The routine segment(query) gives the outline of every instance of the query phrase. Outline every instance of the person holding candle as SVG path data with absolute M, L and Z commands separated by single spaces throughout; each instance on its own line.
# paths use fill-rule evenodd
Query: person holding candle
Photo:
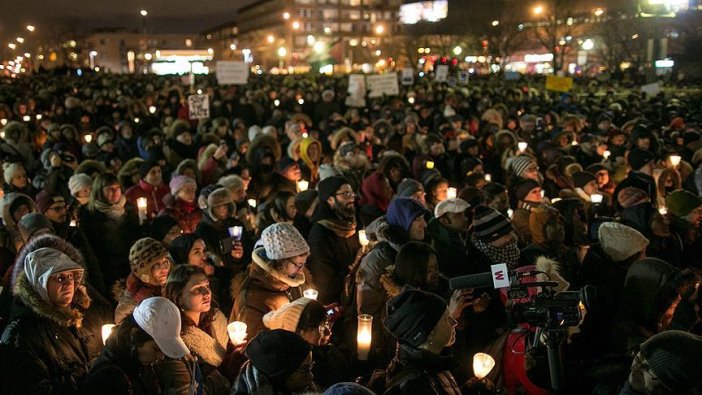
M 165 206 L 158 215 L 169 215 L 178 221 L 181 229 L 186 233 L 190 233 L 194 232 L 202 217 L 202 211 L 197 204 L 197 184 L 195 180 L 187 176 L 177 175 L 172 178 L 169 184 L 170 192 L 162 199 Z
M 302 139 L 300 143 L 300 158 L 303 164 L 301 167 L 301 171 L 305 179 L 309 180 L 309 188 L 313 188 L 319 181 L 318 171 L 322 160 L 322 151 L 323 153 L 322 145 L 319 141 L 311 137 L 307 137 Z
M 203 189 L 200 198 L 206 208 L 203 216 L 194 233 L 203 239 L 214 260 L 215 265 L 227 267 L 232 273 L 239 272 L 248 261 L 245 257 L 245 251 L 250 249 L 253 243 L 248 232 L 244 230 L 239 240 L 234 239 L 229 233 L 229 228 L 236 226 L 243 226 L 242 222 L 235 218 L 235 208 L 231 194 L 228 189 L 216 186 Z
M 327 313 L 327 308 L 319 302 L 313 299 L 302 297 L 274 311 L 267 313 L 263 318 L 264 325 L 269 329 L 282 329 L 297 333 L 311 345 L 315 365 L 312 371 L 315 378 L 315 382 L 324 388 L 341 381 L 351 380 L 350 366 L 346 358 L 335 346 L 330 343 L 333 323 Z
M 122 194 L 122 190 L 117 178 L 113 173 L 104 172 L 99 174 L 94 180 L 89 202 L 84 210 L 80 210 L 78 222 L 93 249 L 100 263 L 105 284 L 105 289 L 109 289 L 118 280 L 128 275 L 129 251 L 133 243 L 140 238 L 141 234 L 136 213 L 131 205 L 126 204 L 127 200 Z
M 180 312 L 182 325 L 181 336 L 190 353 L 197 356 L 199 366 L 204 378 L 204 388 L 206 394 L 228 393 L 229 381 L 216 370 L 223 362 L 229 341 L 226 318 L 214 303 L 208 277 L 200 267 L 189 265 L 178 265 L 169 274 L 164 288 L 163 295 L 177 306 Z
M 171 265 L 171 259 L 165 247 L 155 239 L 149 238 L 141 238 L 130 248 L 129 259 L 131 271 L 124 284 L 125 289 L 120 294 L 119 301 L 115 311 L 115 323 L 118 324 L 135 309 L 144 299 L 155 296 L 161 296 Z M 123 286 L 119 282 L 118 287 Z
M 166 207 L 163 201 L 164 197 L 169 194 L 169 189 L 168 185 L 163 184 L 162 169 L 160 165 L 155 161 L 147 160 L 140 164 L 139 169 L 140 180 L 138 184 L 131 187 L 125 192 L 125 196 L 130 203 L 137 206 L 137 199 L 142 198 L 146 198 L 147 205 L 146 210 L 146 217 L 149 218 L 155 217 L 160 211 Z
M 301 297 L 304 289 L 311 287 L 307 280 L 305 273 L 305 264 L 310 252 L 309 246 L 299 233 L 291 224 L 284 223 L 272 224 L 261 233 L 262 246 L 253 251 L 253 262 L 249 267 L 243 281 L 237 289 L 231 289 L 234 296 L 234 305 L 229 321 L 240 321 L 247 324 L 250 339 L 264 329 L 263 316 L 268 312 L 277 310 L 288 303 Z

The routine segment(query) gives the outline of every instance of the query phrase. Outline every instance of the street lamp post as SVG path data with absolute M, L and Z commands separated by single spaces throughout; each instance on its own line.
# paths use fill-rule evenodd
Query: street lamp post
M 93 50 L 89 52 L 89 58 L 90 68 L 94 70 L 95 68 L 95 58 L 97 55 L 98 54 L 97 51 Z
M 143 9 L 141 11 L 140 9 L 140 14 L 142 17 L 142 26 L 143 34 L 145 37 L 146 33 L 146 18 L 148 14 L 147 10 Z

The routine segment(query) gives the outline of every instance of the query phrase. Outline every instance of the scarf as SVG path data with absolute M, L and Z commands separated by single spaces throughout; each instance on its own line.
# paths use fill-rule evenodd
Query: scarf
M 107 203 L 100 200 L 96 199 L 92 202 L 94 209 L 106 215 L 112 219 L 118 220 L 124 215 L 125 211 L 126 198 L 123 194 L 120 199 L 117 203 L 113 204 Z
M 162 286 L 150 284 L 145 283 L 138 279 L 136 275 L 132 271 L 127 278 L 126 283 L 126 289 L 128 293 L 132 296 L 133 300 L 139 303 L 145 299 L 155 296 L 161 296 L 162 292 L 161 287 Z
M 351 237 L 355 234 L 356 230 L 356 223 L 355 219 L 350 221 L 339 219 L 327 218 L 329 219 L 322 219 L 318 220 L 318 223 L 328 229 L 333 231 L 335 234 L 341 238 L 347 238 Z
M 515 270 L 518 266 L 518 261 L 520 256 L 520 252 L 518 248 L 516 238 L 509 244 L 503 247 L 495 247 L 488 243 L 484 242 L 473 235 L 472 239 L 476 247 L 487 256 L 494 263 L 506 263 L 509 270 Z
M 530 202 L 526 202 L 522 201 L 518 204 L 518 208 L 524 209 L 525 210 L 529 212 L 531 212 L 534 208 L 543 206 L 541 204 Z

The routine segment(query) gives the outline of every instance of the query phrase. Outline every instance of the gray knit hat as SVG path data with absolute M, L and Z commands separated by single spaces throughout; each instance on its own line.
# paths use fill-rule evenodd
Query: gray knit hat
M 655 335 L 642 344 L 640 353 L 646 360 L 651 370 L 662 383 L 676 393 L 686 393 L 702 386 L 702 377 L 699 366 L 702 361 L 702 338 L 683 331 L 670 330 Z
M 77 173 L 79 174 L 75 174 L 69 178 L 68 185 L 71 195 L 75 196 L 82 188 L 87 187 L 91 187 L 93 182 L 92 178 L 86 174 L 82 173 Z
M 296 332 L 300 318 L 305 308 L 313 299 L 303 297 L 289 303 L 276 310 L 269 312 L 263 316 L 262 321 L 266 328 L 271 329 L 284 329 L 292 332 Z
M 261 239 L 264 247 L 267 259 L 277 260 L 289 258 L 304 254 L 309 253 L 310 249 L 307 243 L 300 233 L 293 225 L 286 223 L 277 223 L 271 225 L 264 229 L 261 235 Z
M 521 176 L 522 174 L 530 165 L 536 163 L 528 156 L 523 155 L 513 158 L 511 162 L 511 167 L 513 171 L 516 176 Z

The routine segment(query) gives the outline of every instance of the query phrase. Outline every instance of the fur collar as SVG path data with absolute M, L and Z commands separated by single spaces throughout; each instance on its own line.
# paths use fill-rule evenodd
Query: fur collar
M 211 336 L 200 328 L 191 325 L 185 327 L 181 337 L 190 351 L 203 361 L 215 367 L 219 367 L 223 360 L 226 351 L 228 339 L 227 322 L 223 314 L 217 309 L 212 325 L 213 335 Z
M 91 300 L 84 285 L 80 285 L 76 287 L 74 296 L 70 307 L 66 309 L 59 309 L 45 302 L 34 289 L 22 271 L 17 278 L 13 290 L 14 295 L 20 299 L 23 304 L 35 314 L 44 319 L 48 319 L 61 326 L 67 327 L 74 326 L 81 329 L 83 317 L 83 312 L 87 310 L 90 305 Z
M 257 248 L 252 255 L 253 260 L 259 268 L 263 269 L 266 274 L 279 282 L 284 284 L 286 289 L 289 287 L 297 287 L 305 283 L 305 274 L 301 271 L 296 274 L 294 278 L 291 278 L 278 270 L 273 269 L 270 265 L 270 261 L 264 256 L 265 248 Z

